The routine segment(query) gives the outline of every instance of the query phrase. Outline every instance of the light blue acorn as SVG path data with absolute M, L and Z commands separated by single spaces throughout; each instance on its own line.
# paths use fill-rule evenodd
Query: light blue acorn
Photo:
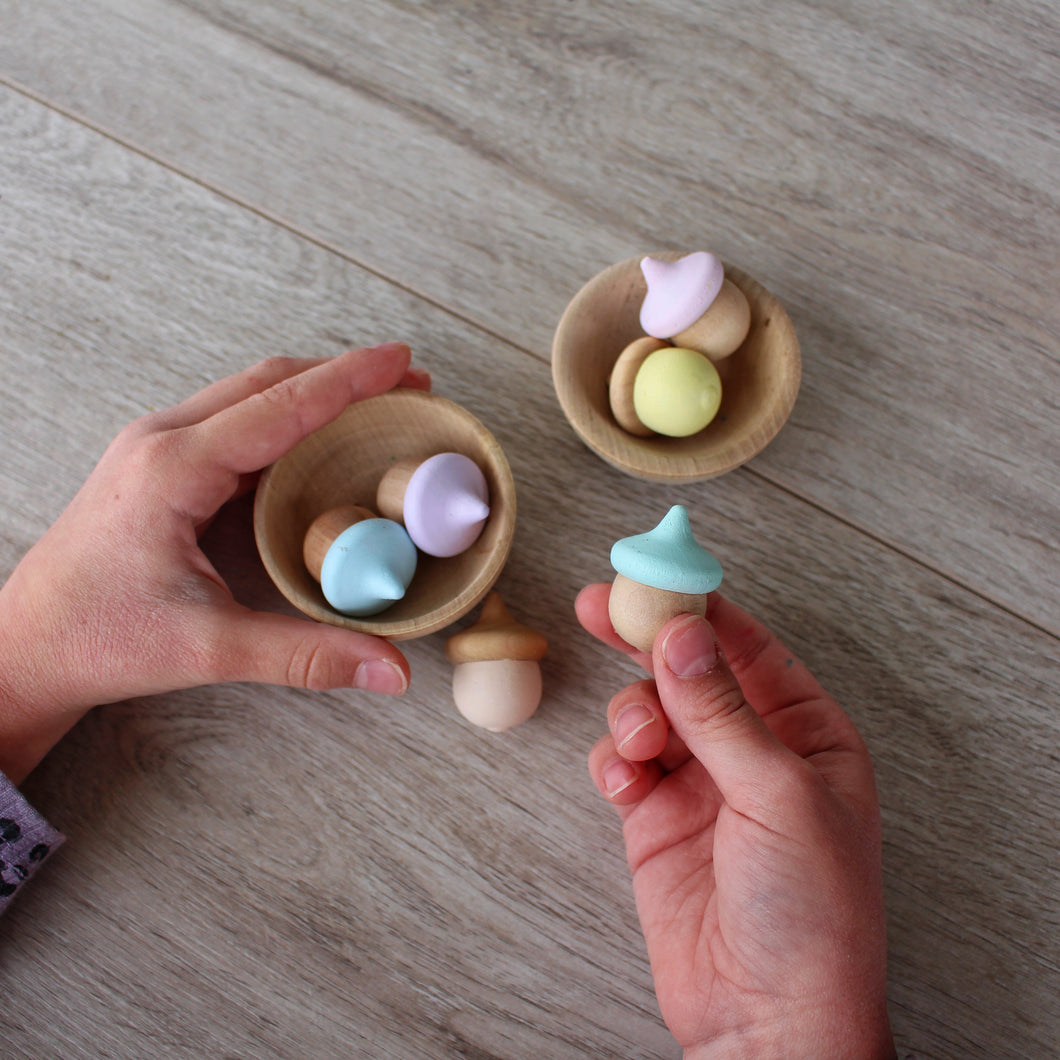
M 305 539 L 304 556 L 307 568 L 320 583 L 325 599 L 337 611 L 351 617 L 365 617 L 377 614 L 403 598 L 415 573 L 418 553 L 405 528 L 392 520 L 376 517 L 366 509 L 350 506 L 326 512 L 311 525 Z
M 656 633 L 672 617 L 686 611 L 705 614 L 707 594 L 717 589 L 722 582 L 722 569 L 718 560 L 695 541 L 685 506 L 674 505 L 655 528 L 646 533 L 618 540 L 612 547 L 610 557 L 617 574 L 610 596 L 609 612 L 615 631 L 638 650 L 651 652 Z

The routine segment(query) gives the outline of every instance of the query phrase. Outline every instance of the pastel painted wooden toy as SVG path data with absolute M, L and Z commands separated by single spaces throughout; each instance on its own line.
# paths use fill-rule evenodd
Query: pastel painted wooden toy
M 540 633 L 520 623 L 512 617 L 499 594 L 494 591 L 488 595 L 479 618 L 473 625 L 449 638 L 446 644 L 446 655 L 454 665 L 453 692 L 455 704 L 462 715 L 473 724 L 497 733 L 526 721 L 537 709 L 542 696 L 542 682 L 539 661 L 547 652 L 547 639 Z
M 750 304 L 740 288 L 725 277 L 723 264 L 712 254 L 700 250 L 672 262 L 647 256 L 641 260 L 641 267 L 648 289 L 641 307 L 640 322 L 647 335 L 668 340 L 675 346 L 696 350 L 717 363 L 734 353 L 744 341 L 750 329 L 751 315 Z
M 415 573 L 417 562 L 416 548 L 405 529 L 393 520 L 379 518 L 367 508 L 351 505 L 328 510 L 316 518 L 307 531 L 303 546 L 303 556 L 309 573 L 320 583 L 325 599 L 335 610 L 345 615 L 360 617 L 378 614 L 403 597 Z
M 438 453 L 425 460 L 399 460 L 383 477 L 378 488 L 376 502 L 380 513 L 387 518 L 403 523 L 415 545 L 430 556 L 451 557 L 466 551 L 479 537 L 490 512 L 488 486 L 484 474 L 474 461 L 458 452 Z
M 611 562 L 617 573 L 610 595 L 609 614 L 616 632 L 627 642 L 642 651 L 651 652 L 657 633 L 668 620 L 683 612 L 705 614 L 707 594 L 718 588 L 722 579 L 722 569 L 717 559 L 694 540 L 686 508 L 675 504 L 655 528 L 647 533 L 619 540 L 611 549 Z
M 703 430 L 717 415 L 722 399 L 722 383 L 715 365 L 701 353 L 683 347 L 667 346 L 653 352 L 646 357 L 636 374 L 633 385 L 632 400 L 635 416 L 647 431 L 675 438 L 689 437 Z

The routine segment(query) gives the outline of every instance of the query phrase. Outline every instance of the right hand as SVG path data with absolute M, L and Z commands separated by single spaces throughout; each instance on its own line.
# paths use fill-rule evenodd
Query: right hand
M 589 761 L 591 776 L 622 818 L 628 860 L 662 1015 L 689 1057 L 735 1056 L 851 1060 L 894 1056 L 885 1000 L 886 941 L 882 889 L 880 818 L 871 762 L 865 745 L 840 707 L 765 627 L 718 594 L 711 594 L 707 620 L 687 613 L 672 620 L 659 632 L 650 658 L 620 641 L 607 616 L 608 585 L 584 589 L 576 604 L 580 621 L 593 635 L 636 658 L 655 675 L 619 691 L 607 709 L 610 732 L 593 747 Z

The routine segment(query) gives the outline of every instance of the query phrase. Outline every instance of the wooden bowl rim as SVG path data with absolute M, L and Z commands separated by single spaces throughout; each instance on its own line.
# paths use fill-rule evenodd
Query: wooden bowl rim
M 468 410 L 449 399 L 427 391 L 399 388 L 351 405 L 333 421 L 300 443 L 263 472 L 257 486 L 253 511 L 254 534 L 259 554 L 270 578 L 285 598 L 305 615 L 321 622 L 397 641 L 418 638 L 437 631 L 461 618 L 481 602 L 493 587 L 509 557 L 514 537 L 516 506 L 515 483 L 507 457 L 491 431 Z M 346 616 L 308 596 L 287 579 L 273 552 L 269 521 L 275 499 L 272 484 L 286 463 L 298 460 L 299 449 L 317 434 L 337 430 L 372 404 L 393 404 L 392 420 L 396 431 L 400 428 L 402 414 L 414 413 L 417 406 L 429 405 L 434 413 L 453 417 L 469 429 L 485 453 L 490 473 L 499 487 L 499 496 L 491 498 L 491 518 L 500 520 L 496 543 L 475 575 L 458 593 L 426 613 L 388 620 L 385 613 L 364 618 Z
M 773 327 L 771 343 L 782 344 L 784 372 L 771 392 L 774 400 L 756 410 L 748 439 L 694 449 L 689 438 L 681 452 L 666 453 L 671 440 L 658 437 L 637 437 L 620 428 L 609 410 L 603 417 L 575 391 L 571 369 L 576 354 L 568 338 L 584 308 L 633 270 L 639 275 L 643 253 L 607 267 L 587 281 L 568 303 L 553 335 L 551 362 L 554 389 L 568 422 L 586 445 L 609 464 L 637 478 L 678 484 L 710 479 L 741 466 L 767 446 L 788 419 L 796 401 L 801 379 L 801 355 L 797 335 L 783 304 L 766 288 L 739 267 L 723 262 L 726 277 L 736 284 L 748 297 L 752 307 L 752 328 L 761 314 L 760 305 L 768 306 L 768 321 Z M 650 256 L 672 261 L 686 255 L 688 251 L 650 251 Z M 638 330 L 629 340 L 644 334 Z M 601 382 L 606 391 L 607 380 Z

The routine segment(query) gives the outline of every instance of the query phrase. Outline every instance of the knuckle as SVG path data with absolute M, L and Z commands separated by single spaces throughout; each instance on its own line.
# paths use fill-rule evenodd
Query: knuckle
M 119 430 L 109 447 L 111 453 L 127 454 L 133 451 L 151 437 L 166 430 L 166 413 L 161 411 L 153 411 L 142 415 L 131 421 Z
M 298 368 L 300 363 L 298 359 L 293 357 L 280 355 L 272 355 L 261 360 L 249 370 L 251 375 L 264 381 L 273 380 L 285 377 Z
M 305 420 L 304 412 L 300 398 L 302 391 L 299 378 L 296 376 L 278 381 L 250 399 L 251 402 L 258 402 L 269 410 L 270 415 L 293 421 L 295 428 L 302 433 L 309 433 L 309 427 Z
M 119 475 L 121 482 L 145 485 L 164 478 L 163 468 L 169 466 L 174 459 L 182 459 L 183 439 L 179 430 L 167 429 L 160 419 L 160 414 L 151 414 L 131 422 L 118 433 L 105 454 L 105 461 L 113 473 Z
M 154 430 L 140 437 L 132 448 L 130 455 L 134 467 L 145 473 L 152 473 L 178 456 L 183 444 L 181 432 L 174 430 Z

